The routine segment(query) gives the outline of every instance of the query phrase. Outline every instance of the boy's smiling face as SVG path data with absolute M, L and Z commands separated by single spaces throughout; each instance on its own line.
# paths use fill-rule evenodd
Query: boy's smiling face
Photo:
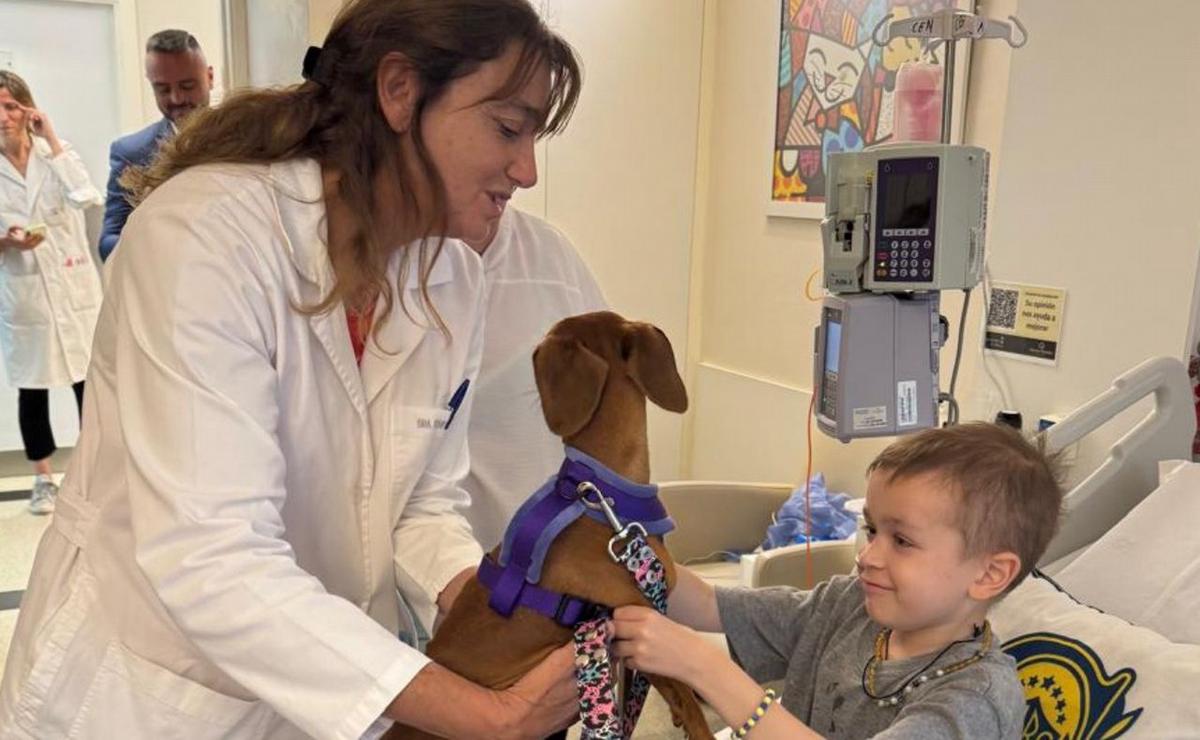
M 977 585 L 986 568 L 986 557 L 967 557 L 964 539 L 956 521 L 961 502 L 936 472 L 908 476 L 892 480 L 890 471 L 875 470 L 870 476 L 864 516 L 867 524 L 868 543 L 857 558 L 859 577 L 864 590 L 868 614 L 874 621 L 899 633 L 911 634 L 953 632 L 972 621 L 987 601 L 979 601 Z

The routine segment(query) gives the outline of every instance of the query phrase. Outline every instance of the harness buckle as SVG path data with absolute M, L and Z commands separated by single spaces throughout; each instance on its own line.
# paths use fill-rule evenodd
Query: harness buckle
M 644 527 L 638 522 L 631 522 L 610 539 L 608 543 L 608 551 L 613 561 L 617 563 L 621 563 L 622 559 L 615 549 L 615 545 L 619 542 L 630 538 L 632 532 L 644 540 L 647 538 L 647 533 Z
M 573 627 L 578 624 L 595 618 L 603 614 L 606 608 L 602 605 L 592 602 L 564 593 L 560 597 L 552 619 L 561 626 L 568 627 Z M 579 612 L 573 620 L 565 621 L 567 613 L 573 602 L 580 602 Z
M 576 490 L 580 500 L 586 507 L 595 511 L 601 511 L 615 532 L 620 533 L 628 528 L 622 524 L 612 508 L 614 503 L 613 499 L 607 497 L 592 483 L 585 481 L 579 484 Z M 587 497 L 593 493 L 596 501 L 592 501 Z
M 566 594 L 562 594 L 556 607 L 553 619 L 558 625 L 567 626 L 563 621 L 564 614 L 570 603 L 571 597 Z
M 613 510 L 613 500 L 607 497 L 592 483 L 585 481 L 578 485 L 576 490 L 580 500 L 587 508 L 602 512 L 616 534 L 608 541 L 608 551 L 613 561 L 617 563 L 622 562 L 615 548 L 616 544 L 621 541 L 630 538 L 633 533 L 640 535 L 644 540 L 647 536 L 647 531 L 641 523 L 635 521 L 623 525 Z M 587 497 L 594 494 L 594 502 Z

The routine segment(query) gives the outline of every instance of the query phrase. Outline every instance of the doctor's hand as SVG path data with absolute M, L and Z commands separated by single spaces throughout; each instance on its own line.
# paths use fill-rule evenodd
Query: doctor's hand
M 44 235 L 40 234 L 32 234 L 27 232 L 22 228 L 18 226 L 9 227 L 4 237 L 0 237 L 0 248 L 13 248 L 24 251 L 33 249 L 42 243 L 44 239 Z
M 650 608 L 639 606 L 626 606 L 615 609 L 612 622 L 614 638 L 612 649 L 614 655 L 625 660 L 626 666 L 645 672 L 692 683 L 695 677 L 702 674 L 715 663 L 728 658 L 717 652 L 717 648 L 690 628 L 673 621 Z
M 52 153 L 56 156 L 62 152 L 61 145 L 49 117 L 43 112 L 34 108 L 22 106 L 22 109 L 33 135 L 45 139 L 52 149 Z
M 487 738 L 491 740 L 536 740 L 569 725 L 577 713 L 573 642 L 554 651 L 509 689 L 500 691 L 479 686 L 435 663 L 428 663 L 418 672 L 387 708 L 385 716 L 403 725 L 410 726 L 440 737 Z
M 570 725 L 578 716 L 578 698 L 574 662 L 574 646 L 573 641 L 557 649 L 509 689 L 499 692 L 500 702 L 515 720 L 511 736 L 515 738 L 543 738 Z

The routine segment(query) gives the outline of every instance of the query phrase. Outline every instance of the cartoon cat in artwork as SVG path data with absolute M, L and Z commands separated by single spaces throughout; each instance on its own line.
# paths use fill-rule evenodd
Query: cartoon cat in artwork
M 863 73 L 867 65 L 867 56 L 872 43 L 869 39 L 859 47 L 847 46 L 833 39 L 814 34 L 809 36 L 805 53 L 804 70 L 808 82 L 815 94 L 816 99 L 823 110 L 829 110 L 852 99 L 859 85 Z

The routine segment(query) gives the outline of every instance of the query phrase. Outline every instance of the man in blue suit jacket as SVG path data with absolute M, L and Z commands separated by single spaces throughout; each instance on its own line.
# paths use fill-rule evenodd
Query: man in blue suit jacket
M 213 79 L 213 69 L 207 63 L 198 41 L 186 31 L 170 29 L 158 32 L 149 38 L 146 48 L 146 73 L 155 95 L 157 106 L 165 117 L 139 131 L 113 141 L 110 150 L 110 171 L 104 220 L 98 251 L 102 260 L 106 260 L 117 244 L 121 232 L 132 209 L 119 179 L 129 165 L 140 167 L 151 163 L 163 140 L 173 136 L 179 123 L 194 110 L 208 106 Z

